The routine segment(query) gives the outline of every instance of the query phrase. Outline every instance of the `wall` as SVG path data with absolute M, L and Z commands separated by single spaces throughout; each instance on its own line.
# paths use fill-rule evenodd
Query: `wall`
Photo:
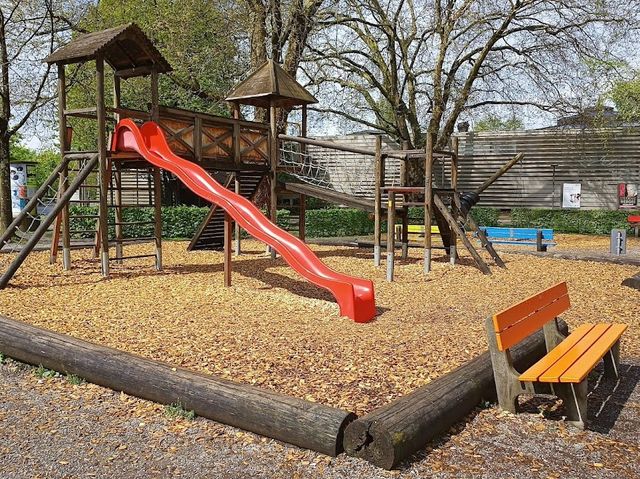
M 482 195 L 480 206 L 504 208 L 523 207 L 543 208 L 562 207 L 562 183 L 582 183 L 581 207 L 587 209 L 618 209 L 617 187 L 619 183 L 640 183 L 640 127 L 595 130 L 552 129 L 511 132 L 489 132 L 458 134 L 460 159 L 459 187 L 463 190 L 473 190 L 519 151 L 525 154 L 524 160 L 501 178 Z M 449 177 L 439 164 L 436 173 L 438 183 Z

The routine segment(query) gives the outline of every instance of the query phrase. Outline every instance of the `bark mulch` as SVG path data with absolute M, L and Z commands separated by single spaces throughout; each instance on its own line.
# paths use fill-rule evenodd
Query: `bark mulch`
M 59 265 L 49 266 L 47 252 L 32 254 L 9 288 L 0 292 L 0 313 L 35 325 L 158 360 L 349 410 L 361 415 L 423 385 L 486 350 L 483 318 L 560 281 L 567 281 L 573 306 L 564 316 L 572 328 L 583 322 L 611 320 L 630 324 L 622 345 L 623 357 L 640 358 L 640 292 L 620 286 L 622 280 L 636 273 L 634 267 L 504 254 L 508 269 L 493 268 L 494 274 L 485 276 L 473 266 L 464 252 L 460 264 L 451 267 L 441 252 L 435 254 L 434 270 L 425 281 L 422 270 L 420 249 L 412 250 L 410 259 L 398 262 L 396 282 L 386 283 L 384 268 L 374 268 L 370 251 L 330 246 L 313 246 L 320 258 L 336 270 L 374 280 L 379 314 L 375 321 L 361 325 L 338 315 L 338 308 L 330 294 L 299 278 L 284 261 L 266 258 L 261 243 L 250 241 L 243 243 L 246 253 L 234 261 L 233 288 L 223 288 L 221 252 L 187 252 L 185 242 L 164 242 L 165 270 L 155 273 L 148 259 L 114 267 L 111 279 L 101 278 L 97 262 L 86 249 L 73 253 L 75 268 L 65 273 Z M 128 246 L 126 254 L 142 254 L 154 248 L 149 244 Z

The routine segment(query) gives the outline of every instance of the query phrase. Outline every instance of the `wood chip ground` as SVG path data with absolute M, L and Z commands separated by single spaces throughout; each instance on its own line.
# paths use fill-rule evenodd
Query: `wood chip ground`
M 243 255 L 234 259 L 233 287 L 224 289 L 221 252 L 186 252 L 186 242 L 164 242 L 164 272 L 154 271 L 148 258 L 114 265 L 110 279 L 100 277 L 98 263 L 87 250 L 73 251 L 74 269 L 65 273 L 59 264 L 49 266 L 47 252 L 33 253 L 7 290 L 0 291 L 0 312 L 6 316 L 105 345 L 196 370 L 364 414 L 431 381 L 486 349 L 483 327 L 484 317 L 559 281 L 568 281 L 572 307 L 564 317 L 572 327 L 588 321 L 615 321 L 630 324 L 622 345 L 623 357 L 640 358 L 640 292 L 620 286 L 622 280 L 638 272 L 635 267 L 504 254 L 508 269 L 492 268 L 493 274 L 487 277 L 477 270 L 463 251 L 460 265 L 450 266 L 441 252 L 436 253 L 433 271 L 426 280 L 422 274 L 421 249 L 412 249 L 410 259 L 396 262 L 396 283 L 386 283 L 384 268 L 374 268 L 370 250 L 330 246 L 313 246 L 322 260 L 335 270 L 374 280 L 379 315 L 374 322 L 360 325 L 338 315 L 338 309 L 330 294 L 303 280 L 282 260 L 268 259 L 260 242 L 245 241 Z M 566 247 L 570 241 L 608 250 L 608 238 L 560 237 Z M 126 255 L 150 253 L 151 244 L 127 246 Z M 629 238 L 631 248 L 640 245 L 636 238 Z

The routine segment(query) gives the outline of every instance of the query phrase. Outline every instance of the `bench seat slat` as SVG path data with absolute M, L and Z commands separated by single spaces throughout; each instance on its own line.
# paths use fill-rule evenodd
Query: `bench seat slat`
M 520 375 L 519 380 L 525 382 L 537 382 L 541 376 L 559 360 L 585 336 L 595 326 L 592 324 L 583 324 L 577 328 L 557 346 L 541 359 Z
M 610 324 L 597 324 L 585 335 L 565 354 L 552 366 L 538 378 L 540 382 L 553 383 L 559 383 L 561 376 L 579 360 L 599 339 L 609 328 Z
M 566 371 L 560 376 L 560 382 L 565 383 L 578 383 L 585 379 L 598 363 L 619 339 L 627 328 L 627 325 L 621 324 L 612 324 L 608 329 L 588 351 L 583 355 Z

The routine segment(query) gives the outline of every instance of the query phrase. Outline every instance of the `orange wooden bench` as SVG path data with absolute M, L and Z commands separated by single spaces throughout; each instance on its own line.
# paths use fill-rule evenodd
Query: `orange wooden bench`
M 562 399 L 568 421 L 584 429 L 587 416 L 587 393 L 588 375 L 603 358 L 605 375 L 609 377 L 618 377 L 620 338 L 628 326 L 623 324 L 583 324 L 566 337 L 558 329 L 557 317 L 571 307 L 566 283 L 562 282 L 522 301 L 488 318 L 486 322 L 486 328 L 499 404 L 502 409 L 516 413 L 518 396 L 525 393 L 552 393 Z M 515 371 L 509 349 L 542 328 L 548 353 L 523 373 Z

